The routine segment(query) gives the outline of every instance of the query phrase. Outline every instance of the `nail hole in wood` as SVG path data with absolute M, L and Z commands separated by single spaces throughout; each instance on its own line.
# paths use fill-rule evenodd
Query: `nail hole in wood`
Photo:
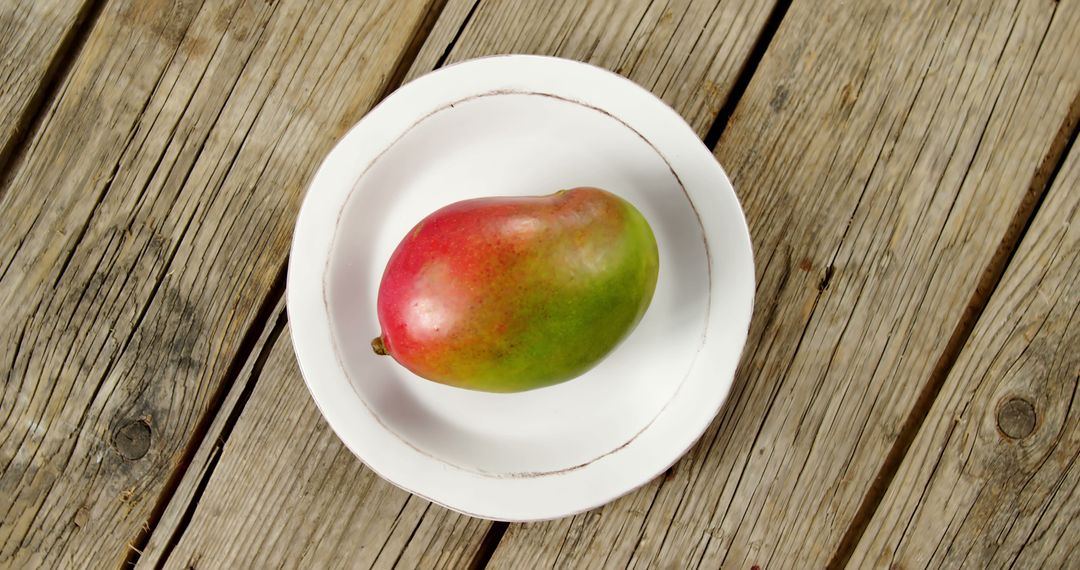
M 1036 423 L 1036 415 L 1034 407 L 1030 402 L 1021 398 L 1010 398 L 999 406 L 997 414 L 998 427 L 1003 434 L 1012 439 L 1022 439 L 1030 435 L 1034 430 Z
M 151 429 L 144 419 L 130 420 L 119 428 L 114 435 L 113 442 L 115 448 L 122 457 L 129 460 L 136 460 L 145 456 L 149 449 L 151 438 Z

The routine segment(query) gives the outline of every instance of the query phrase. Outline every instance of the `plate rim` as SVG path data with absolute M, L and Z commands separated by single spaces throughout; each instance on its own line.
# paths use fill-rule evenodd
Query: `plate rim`
M 449 65 L 407 83 L 381 101 L 343 135 L 324 158 L 308 186 L 297 215 L 287 272 L 286 304 L 292 344 L 300 372 L 316 406 L 337 437 L 369 469 L 392 484 L 444 507 L 475 517 L 514 522 L 548 520 L 591 510 L 645 485 L 681 458 L 704 434 L 728 398 L 747 338 L 754 300 L 755 276 L 752 245 L 743 209 L 723 168 L 681 116 L 648 90 L 619 75 L 587 63 L 547 56 L 501 55 L 473 59 Z M 698 156 L 689 161 L 696 169 L 709 170 L 720 187 L 711 190 L 713 202 L 725 201 L 737 213 L 738 227 L 730 228 L 739 239 L 740 273 L 733 278 L 745 299 L 743 315 L 729 315 L 728 321 L 735 320 L 735 337 L 724 340 L 735 347 L 719 374 L 720 389 L 713 388 L 709 405 L 697 407 L 696 421 L 683 423 L 681 445 L 650 467 L 635 470 L 641 475 L 604 492 L 587 493 L 561 506 L 522 508 L 511 501 L 496 508 L 474 509 L 457 500 L 448 500 L 401 478 L 401 472 L 416 468 L 461 470 L 415 447 L 387 427 L 353 387 L 337 355 L 330 309 L 324 297 L 324 280 L 333 251 L 339 219 L 356 184 L 373 164 L 414 126 L 462 97 L 436 89 L 460 83 L 489 83 L 489 89 L 467 89 L 470 98 L 507 91 L 551 95 L 604 112 L 645 139 L 672 169 L 700 223 L 708 266 L 710 313 L 715 296 L 714 253 L 710 248 L 709 224 L 702 216 L 700 204 L 706 193 L 695 197 L 670 158 L 627 117 L 591 100 L 573 96 L 572 83 L 549 84 L 543 90 L 527 83 L 543 82 L 544 73 L 572 76 L 609 90 L 605 97 L 621 97 L 647 108 L 638 112 L 638 123 L 650 119 L 689 155 L 695 150 Z M 503 486 L 502 498 L 524 492 L 531 482 L 564 481 L 568 472 L 588 471 L 596 463 L 625 452 L 667 412 L 693 376 L 701 374 L 699 356 L 710 348 L 708 337 L 716 315 L 706 315 L 703 342 L 680 385 L 653 419 L 625 444 L 579 466 L 548 473 L 507 478 L 464 470 L 464 479 L 445 470 L 427 479 L 456 478 L 456 485 Z M 325 346 L 319 351 L 319 327 L 328 330 L 333 361 L 346 386 L 380 429 L 423 458 L 396 457 L 403 464 L 385 471 L 379 457 L 393 454 L 358 442 L 354 426 L 336 400 L 343 387 L 329 385 L 325 372 Z M 349 188 L 342 194 L 328 243 L 315 241 L 315 256 L 322 264 L 316 278 L 311 270 L 313 217 L 332 186 L 338 190 L 346 183 Z M 366 157 L 353 166 L 350 173 L 332 172 L 346 148 L 366 145 Z M 397 111 L 413 123 L 380 137 L 363 131 L 377 131 Z M 317 298 L 322 310 L 311 311 L 312 284 L 318 284 Z M 433 96 L 440 105 L 409 108 L 417 102 L 430 102 Z M 703 152 L 712 166 L 699 164 Z M 395 471 L 399 476 L 390 476 L 386 471 Z

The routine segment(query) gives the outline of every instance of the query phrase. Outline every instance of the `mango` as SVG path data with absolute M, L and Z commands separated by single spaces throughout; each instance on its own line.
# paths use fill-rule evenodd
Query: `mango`
M 376 354 L 387 354 L 407 369 L 428 380 L 462 388 L 492 392 L 517 392 L 553 385 L 580 376 L 607 356 L 639 323 L 651 302 L 658 276 L 659 258 L 654 234 L 644 216 L 626 200 L 599 188 L 581 187 L 536 197 L 497 197 L 466 200 L 443 207 L 420 221 L 400 242 L 386 266 L 378 292 L 377 311 L 381 334 L 371 342 Z

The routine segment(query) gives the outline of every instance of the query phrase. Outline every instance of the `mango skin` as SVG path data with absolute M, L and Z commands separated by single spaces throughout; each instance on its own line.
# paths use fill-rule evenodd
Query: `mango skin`
M 372 343 L 378 353 L 384 351 L 412 372 L 428 380 L 468 389 L 492 392 L 518 392 L 556 384 L 577 377 L 597 364 L 631 332 L 646 312 L 655 290 L 659 264 L 657 245 L 649 224 L 632 204 L 602 189 L 582 187 L 540 197 L 502 197 L 467 200 L 441 208 L 417 224 L 396 248 L 387 265 L 379 288 L 377 313 L 383 334 Z

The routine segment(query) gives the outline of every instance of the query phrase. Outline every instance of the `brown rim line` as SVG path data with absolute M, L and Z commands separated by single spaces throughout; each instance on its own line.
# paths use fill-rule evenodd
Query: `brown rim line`
M 493 479 L 530 479 L 561 475 L 579 470 L 626 448 L 650 427 L 679 393 L 689 375 L 689 371 L 683 376 L 672 396 L 642 428 L 625 442 L 583 463 L 549 471 L 496 473 L 474 468 L 463 467 L 418 447 L 387 425 L 356 389 L 354 379 L 342 361 L 342 351 L 329 301 L 329 281 L 331 257 L 327 258 L 323 273 L 323 301 L 330 324 L 330 334 L 338 367 L 349 382 L 351 388 L 371 415 L 386 431 L 417 452 L 434 460 L 464 472 Z M 371 160 L 357 176 L 336 217 L 334 237 L 331 246 L 331 252 L 337 248 L 342 216 L 352 200 L 359 182 L 381 158 L 419 125 L 433 116 L 459 104 L 487 97 L 509 95 L 539 96 L 556 99 L 592 110 L 611 118 L 631 131 L 649 146 L 661 159 L 670 171 L 697 219 L 707 263 L 708 290 L 712 292 L 712 262 L 709 245 L 697 208 L 687 192 L 681 179 L 667 158 L 656 146 L 637 130 L 618 117 L 593 105 L 567 97 L 545 92 L 499 89 L 473 95 L 444 104 L 424 115 L 409 126 Z M 707 340 L 708 328 L 706 324 L 698 347 L 690 361 L 690 371 Z M 444 504 L 411 489 L 400 487 L 433 502 L 470 516 L 478 516 Z M 697 441 L 702 434 L 697 434 L 690 443 L 671 464 L 678 461 Z M 711 296 L 707 296 L 704 316 L 707 324 L 711 310 Z M 356 456 L 375 473 L 398 486 L 393 480 L 381 475 L 358 454 L 353 451 Z M 642 486 L 653 478 L 649 478 L 627 490 L 624 495 Z M 658 473 L 669 467 L 662 467 Z M 576 512 L 583 512 L 594 507 Z

